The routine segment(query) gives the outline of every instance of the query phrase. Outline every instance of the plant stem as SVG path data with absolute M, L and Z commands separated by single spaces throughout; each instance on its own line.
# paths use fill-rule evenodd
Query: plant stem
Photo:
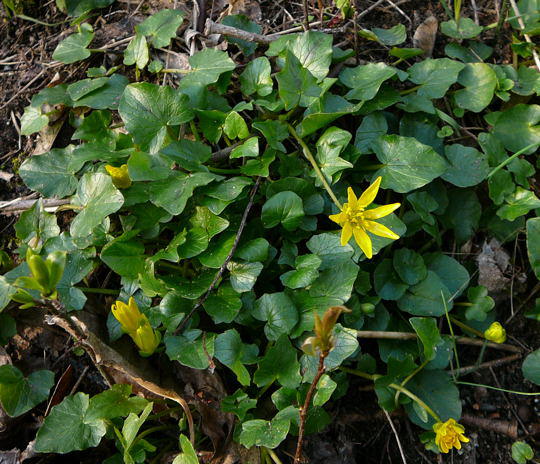
M 266 450 L 271 459 L 273 460 L 275 464 L 282 464 L 282 462 L 276 454 L 272 449 L 267 448 Z
M 439 416 L 422 400 L 416 395 L 404 387 L 393 383 L 389 383 L 388 387 L 392 388 L 402 393 L 410 398 L 414 401 L 420 406 L 438 422 L 441 421 Z M 364 372 L 354 369 L 343 367 L 338 368 L 345 372 L 367 379 L 375 381 L 383 376 L 379 374 L 368 374 Z
M 508 393 L 526 396 L 540 396 L 540 392 L 523 392 L 511 390 L 495 387 L 489 385 L 479 384 L 469 382 L 461 381 L 457 381 L 456 384 L 466 385 L 485 388 L 503 392 Z
M 160 431 L 175 428 L 177 427 L 174 425 L 162 425 L 158 426 L 152 427 L 146 430 L 139 434 L 133 442 L 131 448 L 138 442 L 144 438 L 145 437 L 153 433 Z
M 456 325 L 464 330 L 469 332 L 483 339 L 485 338 L 483 333 L 469 326 L 452 316 L 449 316 L 449 319 Z
M 117 295 L 121 292 L 119 290 L 109 289 L 100 288 L 80 287 L 75 287 L 85 293 L 103 294 L 106 295 Z
M 428 364 L 430 360 L 427 359 L 422 362 L 420 366 L 419 366 L 401 382 L 401 386 L 403 387 L 418 373 Z M 402 393 L 399 391 L 397 391 L 394 398 L 394 402 L 397 406 L 398 405 L 399 395 Z
M 460 369 L 459 357 L 458 354 L 457 349 L 456 338 L 454 333 L 452 324 L 451 319 L 449 315 L 445 297 L 441 289 L 441 296 L 443 303 L 445 311 L 445 314 L 451 335 L 452 335 L 452 344 L 458 370 Z
M 190 128 L 194 137 L 196 141 L 200 141 L 200 136 L 195 123 L 192 119 L 189 124 L 190 124 Z
M 320 353 L 319 358 L 318 370 L 309 388 L 303 405 L 300 411 L 300 418 L 299 431 L 297 445 L 293 463 L 298 464 L 301 462 L 302 455 L 302 451 L 305 429 L 305 424 L 309 407 L 317 385 L 325 370 L 324 361 L 328 354 L 328 350 Z
M 309 0 L 303 0 L 304 21 L 304 27 L 307 32 L 310 29 L 309 20 L 308 1 Z
M 539 145 L 540 145 L 540 143 L 536 142 L 536 143 L 531 144 L 520 150 L 512 155 L 493 169 L 488 175 L 487 178 L 488 179 L 501 169 L 511 162 L 514 159 L 524 153 L 530 149 Z
M 309 148 L 303 140 L 297 133 L 293 127 L 289 124 L 287 124 L 289 131 L 301 146 L 305 157 L 306 157 L 311 164 L 315 172 L 322 184 L 328 193 L 330 197 L 339 209 L 342 210 L 342 206 L 341 204 L 333 192 L 324 175 L 317 164 L 317 163 Z

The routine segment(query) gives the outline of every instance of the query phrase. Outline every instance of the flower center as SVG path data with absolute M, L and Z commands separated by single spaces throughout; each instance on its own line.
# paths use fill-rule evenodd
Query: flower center
M 365 222 L 364 215 L 364 208 L 360 207 L 355 208 L 351 208 L 348 203 L 343 205 L 343 212 L 347 217 L 347 222 L 351 223 L 352 226 L 362 227 L 364 220 Z

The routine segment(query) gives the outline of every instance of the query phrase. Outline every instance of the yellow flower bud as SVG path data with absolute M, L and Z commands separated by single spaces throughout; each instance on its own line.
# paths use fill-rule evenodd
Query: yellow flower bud
M 133 297 L 131 296 L 127 305 L 121 301 L 116 301 L 111 308 L 113 315 L 119 322 L 123 331 L 127 333 L 134 333 L 139 327 L 140 323 L 144 316 L 140 311 Z
M 464 434 L 465 430 L 463 426 L 451 418 L 444 423 L 440 422 L 434 423 L 433 429 L 436 435 L 435 440 L 436 445 L 442 453 L 448 453 L 451 448 L 461 449 L 461 442 L 467 443 L 469 440 Z
M 115 167 L 111 165 L 106 165 L 105 168 L 108 174 L 111 176 L 113 184 L 119 189 L 128 188 L 132 185 L 132 181 L 129 175 L 128 168 L 127 164 L 124 164 L 119 167 Z
M 151 326 L 147 318 L 143 314 L 143 320 L 142 318 L 141 323 L 135 332 L 129 334 L 138 347 L 142 356 L 149 356 L 153 354 L 160 342 L 161 338 L 159 332 L 155 331 Z
M 488 340 L 497 343 L 504 343 L 506 340 L 506 332 L 502 325 L 498 322 L 493 322 L 490 326 L 484 333 L 484 337 Z

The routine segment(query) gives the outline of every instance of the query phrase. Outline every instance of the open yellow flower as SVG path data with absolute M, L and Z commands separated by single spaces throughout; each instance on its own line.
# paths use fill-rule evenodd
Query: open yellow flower
M 138 328 L 141 320 L 144 316 L 140 311 L 133 297 L 129 297 L 128 305 L 121 301 L 116 301 L 111 308 L 113 315 L 119 322 L 123 331 L 127 333 L 135 332 Z
M 132 181 L 129 175 L 128 168 L 127 164 L 124 164 L 119 167 L 117 167 L 110 165 L 106 165 L 105 168 L 108 174 L 111 176 L 113 184 L 119 189 L 128 188 L 132 185 Z
M 488 329 L 484 332 L 484 336 L 487 340 L 492 341 L 496 343 L 504 343 L 506 340 L 506 332 L 502 325 L 498 322 L 493 322 Z
M 436 445 L 442 453 L 448 453 L 451 448 L 461 449 L 461 442 L 467 443 L 469 440 L 464 434 L 465 430 L 463 426 L 451 418 L 444 422 L 438 422 L 434 424 L 433 429 L 436 435 L 435 440 Z
M 368 259 L 372 257 L 372 242 L 368 232 L 375 235 L 396 240 L 400 237 L 385 226 L 373 220 L 387 216 L 399 207 L 401 203 L 396 203 L 385 205 L 371 209 L 366 209 L 374 200 L 378 192 L 382 177 L 378 177 L 362 194 L 358 199 L 350 186 L 348 189 L 348 202 L 344 204 L 340 213 L 328 217 L 342 227 L 341 244 L 343 246 L 348 243 L 353 235 L 356 242 Z

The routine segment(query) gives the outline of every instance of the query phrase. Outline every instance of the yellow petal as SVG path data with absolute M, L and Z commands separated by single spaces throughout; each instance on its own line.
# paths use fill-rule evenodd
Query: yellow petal
M 352 235 L 352 228 L 350 223 L 346 222 L 343 226 L 341 237 L 341 245 L 344 246 L 348 243 Z
M 364 253 L 367 258 L 370 259 L 372 258 L 372 243 L 370 238 L 366 232 L 360 228 L 354 228 L 353 231 L 355 240 L 358 245 Z
M 372 221 L 364 221 L 364 226 L 367 230 L 375 235 L 387 238 L 393 239 L 397 239 L 400 237 L 385 226 L 376 222 Z
M 380 175 L 362 194 L 358 200 L 358 206 L 364 208 L 373 202 L 378 192 L 380 183 L 381 183 L 382 178 Z
M 351 209 L 355 209 L 357 204 L 358 199 L 357 198 L 352 188 L 350 187 L 349 186 L 347 190 L 348 196 L 348 204 Z
M 376 219 L 384 217 L 390 214 L 398 208 L 400 207 L 400 203 L 393 203 L 395 204 L 390 204 L 371 209 L 364 212 L 364 217 L 367 219 Z
M 344 213 L 340 212 L 341 213 L 331 215 L 330 214 L 329 219 L 338 224 L 341 225 L 345 222 L 346 217 Z

